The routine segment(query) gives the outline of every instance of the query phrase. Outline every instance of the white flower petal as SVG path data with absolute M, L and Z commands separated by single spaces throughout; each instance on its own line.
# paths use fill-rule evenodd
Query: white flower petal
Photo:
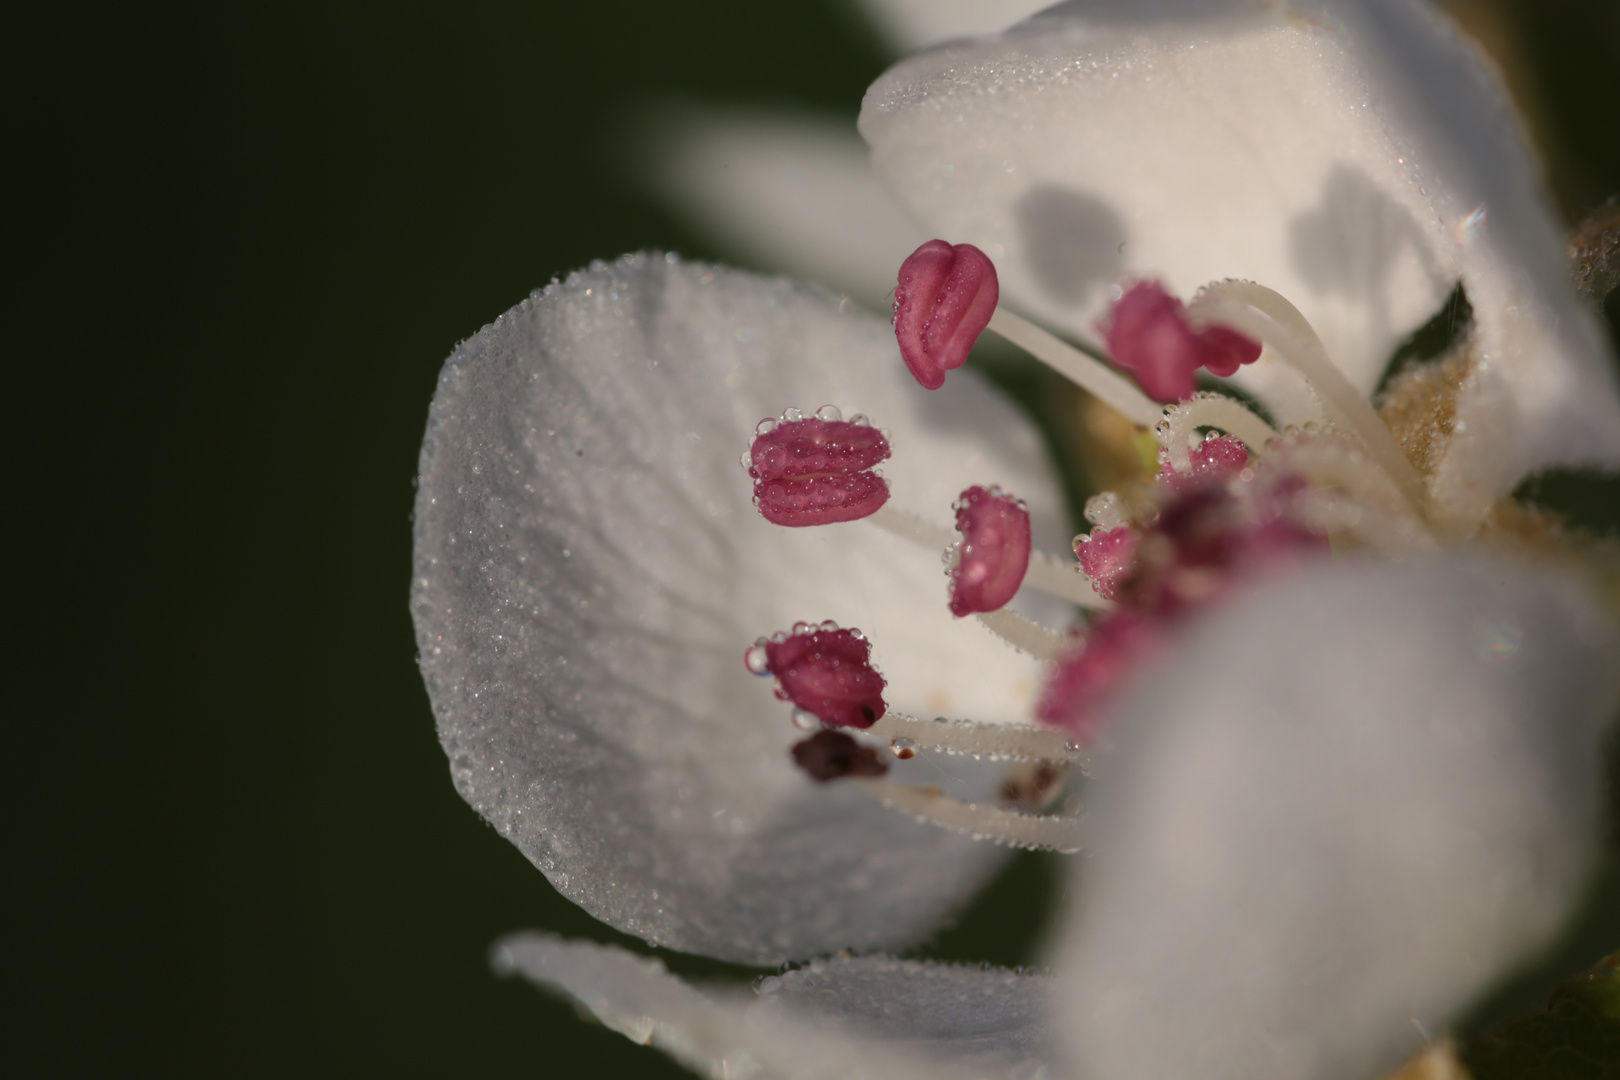
M 867 632 L 897 710 L 1007 721 L 1026 716 L 1039 668 L 948 613 L 940 558 L 862 522 L 811 529 L 779 529 L 758 518 L 739 459 L 758 420 L 789 405 L 862 409 L 891 431 L 893 503 L 949 523 L 949 503 L 968 483 L 998 480 L 1029 499 L 1038 534 L 1048 543 L 1067 535 L 1036 435 L 1011 407 L 970 376 L 930 395 L 910 383 L 886 322 L 791 282 L 639 255 L 579 273 L 538 293 L 461 346 L 446 364 L 429 420 L 416 513 L 415 613 L 422 664 L 458 789 L 570 898 L 601 919 L 659 944 L 752 963 L 903 943 L 930 929 L 995 865 L 997 851 L 889 812 L 841 785 L 816 786 L 790 766 L 788 708 L 741 660 L 755 636 L 829 618 Z M 915 782 L 994 781 L 952 761 L 928 765 L 922 755 L 896 767 Z
M 927 238 L 869 167 L 868 150 L 849 121 L 799 112 L 689 108 L 660 108 L 646 126 L 641 171 L 656 194 L 696 227 L 712 235 L 743 260 L 843 292 L 873 311 L 884 311 L 901 262 Z
M 947 46 L 900 62 L 869 89 L 860 122 L 878 171 L 930 227 L 952 240 L 979 243 L 998 262 L 1007 296 L 1033 314 L 1084 337 L 1104 309 L 1107 285 L 1122 274 L 1158 275 L 1180 294 L 1225 276 L 1256 280 L 1288 296 L 1310 320 L 1354 383 L 1370 390 L 1398 341 L 1430 316 L 1460 277 L 1474 303 L 1485 360 L 1464 398 L 1464 429 L 1439 477 L 1439 495 L 1470 515 L 1534 469 L 1558 463 L 1620 464 L 1620 415 L 1599 332 L 1567 287 L 1556 222 L 1540 195 L 1537 174 L 1495 81 L 1470 46 L 1418 1 L 1195 0 L 1143 5 L 1098 0 L 1062 5 L 995 39 Z
M 1035 1076 L 1050 1059 L 1049 1021 L 1052 978 L 994 968 L 902 960 L 884 956 L 821 959 L 799 969 L 761 980 L 759 1011 L 788 1016 L 807 1016 L 833 1022 L 892 1047 L 901 1045 L 922 1058 L 969 1063 L 987 1075 Z
M 672 976 L 656 960 L 639 958 L 620 949 L 526 933 L 499 942 L 494 957 L 497 968 L 567 993 L 609 1027 L 638 1043 L 654 1045 L 702 1075 L 730 1080 L 745 1076 L 754 1080 L 966 1080 L 988 1074 L 942 1063 L 902 1047 L 888 1047 L 861 1037 L 818 1014 L 779 1008 L 759 1009 L 749 997 L 734 993 L 701 993 Z
M 861 6 L 901 53 L 953 38 L 999 32 L 1047 6 L 1049 0 L 861 0 Z
M 1088 826 L 1095 854 L 1078 883 L 1077 916 L 1061 953 L 1067 1046 L 1086 1076 L 1271 1080 L 1380 1075 L 1421 1044 L 1417 1021 L 1438 1032 L 1479 992 L 1548 940 L 1581 892 L 1601 823 L 1600 735 L 1620 696 L 1616 627 L 1579 585 L 1545 569 L 1493 561 L 1395 566 L 1345 561 L 1273 582 L 1195 628 L 1162 677 L 1134 691 L 1120 718 L 1119 746 L 1093 790 Z

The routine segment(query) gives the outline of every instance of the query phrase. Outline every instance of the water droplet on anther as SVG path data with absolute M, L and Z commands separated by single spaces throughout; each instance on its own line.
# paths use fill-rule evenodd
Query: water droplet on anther
M 842 421 L 842 416 L 841 411 L 835 406 L 829 404 L 821 407 L 816 413 L 817 418 L 826 422 L 838 422 Z
M 785 409 L 781 416 L 781 421 L 789 423 L 794 423 L 802 420 L 804 417 L 804 412 L 796 407 L 790 407 Z
M 765 641 L 762 637 L 746 650 L 744 656 L 745 664 L 751 673 L 761 676 L 769 674 L 768 654 Z

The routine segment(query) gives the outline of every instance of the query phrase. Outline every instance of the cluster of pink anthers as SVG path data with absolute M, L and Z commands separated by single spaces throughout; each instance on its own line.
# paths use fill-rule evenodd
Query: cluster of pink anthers
M 1031 728 L 920 720 L 887 710 L 884 679 L 871 662 L 871 644 L 858 630 L 808 622 L 756 642 L 744 654 L 750 672 L 776 677 L 778 698 L 792 703 L 795 726 L 814 733 L 792 748 L 796 763 L 817 781 L 844 780 L 866 786 L 887 805 L 950 828 L 1012 845 L 1073 850 L 1078 844 L 1074 815 L 1036 813 L 1052 800 L 1067 769 L 1083 767 L 1104 705 L 1129 674 L 1155 655 L 1175 625 L 1226 593 L 1255 568 L 1327 551 L 1319 493 L 1295 468 L 1258 468 L 1241 436 L 1261 447 L 1277 433 L 1234 399 L 1196 392 L 1197 370 L 1225 377 L 1261 356 L 1262 343 L 1233 327 L 1201 318 L 1151 280 L 1120 290 L 1101 330 L 1111 358 L 1136 384 L 998 307 L 996 268 L 979 248 L 933 240 L 919 248 L 900 268 L 892 318 L 902 357 L 921 386 L 937 390 L 987 327 L 1025 347 L 1158 436 L 1160 469 L 1153 485 L 1140 492 L 1098 495 L 1085 509 L 1094 530 L 1074 539 L 1075 562 L 1032 552 L 1030 518 L 1021 501 L 993 486 L 970 486 L 954 504 L 958 537 L 888 505 L 891 490 L 875 468 L 891 454 L 885 434 L 859 414 L 847 421 L 830 405 L 809 416 L 796 409 L 760 423 L 743 463 L 754 483 L 754 501 L 766 521 L 792 528 L 866 519 L 925 546 L 945 547 L 951 614 L 975 617 L 1012 645 L 1050 664 Z M 919 747 L 1029 763 L 1003 786 L 1004 808 L 976 805 L 881 780 L 889 767 L 874 747 L 849 735 L 850 728 L 887 741 L 896 757 L 909 758 Z M 1026 583 L 1091 610 L 1091 620 L 1063 636 L 1006 609 Z

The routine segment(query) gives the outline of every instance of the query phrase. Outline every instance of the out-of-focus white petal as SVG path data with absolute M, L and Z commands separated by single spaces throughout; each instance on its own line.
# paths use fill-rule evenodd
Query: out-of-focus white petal
M 1039 668 L 948 613 L 940 558 L 863 523 L 783 530 L 759 519 L 739 459 L 758 420 L 791 405 L 864 410 L 891 433 L 893 502 L 947 524 L 951 500 L 970 483 L 998 480 L 1027 499 L 1041 540 L 1058 544 L 1067 533 L 1036 434 L 1008 404 L 971 377 L 930 395 L 911 384 L 886 322 L 792 282 L 640 255 L 575 274 L 534 295 L 458 348 L 444 368 L 424 444 L 416 517 L 415 613 L 422 665 L 458 790 L 570 898 L 601 919 L 656 943 L 750 963 L 901 943 L 927 931 L 973 890 L 999 858 L 994 849 L 891 813 L 841 785 L 816 786 L 791 766 L 787 748 L 797 736 L 769 681 L 748 675 L 741 657 L 755 636 L 826 618 L 866 631 L 899 711 L 1010 721 L 1027 715 Z M 901 779 L 945 785 L 974 780 L 972 764 L 919 758 L 895 764 Z
M 1616 627 L 1579 584 L 1549 570 L 1495 561 L 1374 564 L 1345 561 L 1272 582 L 1196 627 L 1158 677 L 1134 690 L 1119 716 L 1119 745 L 1092 790 L 1088 829 L 1095 854 L 1079 881 L 1074 920 L 1060 952 L 1062 1009 L 1056 1021 L 1085 1076 L 1270 1080 L 1379 1075 L 1420 1044 L 1415 1020 L 1434 1032 L 1557 929 L 1584 885 L 1601 818 L 1600 735 L 1620 696 Z
M 1159 275 L 1181 294 L 1219 277 L 1251 278 L 1284 293 L 1310 320 L 1354 383 L 1370 390 L 1398 342 L 1430 316 L 1460 277 L 1474 302 L 1483 361 L 1463 396 L 1462 429 L 1439 473 L 1437 494 L 1458 513 L 1474 514 L 1530 471 L 1557 463 L 1620 464 L 1620 412 L 1599 333 L 1566 284 L 1558 230 L 1508 106 L 1475 50 L 1419 0 L 1176 0 L 1152 5 L 1093 0 L 1061 5 L 994 39 L 948 45 L 898 63 L 868 90 L 860 122 L 878 171 L 934 231 L 983 246 L 998 263 L 1006 297 L 1077 335 L 1087 336 L 1104 308 L 1109 283 L 1126 274 Z M 1265 393 L 1269 364 L 1263 361 L 1243 376 Z
M 904 53 L 953 38 L 997 33 L 1049 5 L 1047 0 L 861 0 L 860 5 L 899 52 Z
M 659 109 L 645 126 L 642 172 L 655 193 L 697 228 L 713 236 L 744 261 L 842 291 L 873 311 L 884 311 L 901 261 L 928 238 L 872 171 L 865 145 L 850 122 L 801 112 L 724 110 L 695 107 Z
M 1001 971 L 902 962 L 881 958 L 818 962 L 815 971 L 765 979 L 759 999 L 732 992 L 699 992 L 668 973 L 660 963 L 613 948 L 533 934 L 510 937 L 495 946 L 496 967 L 569 994 L 607 1026 L 636 1042 L 656 1046 L 703 1075 L 729 1080 L 741 1076 L 775 1080 L 984 1080 L 1031 1077 L 1039 1064 L 1016 1053 L 1026 1045 L 1015 1032 L 1033 1024 L 1041 980 Z
M 1052 1039 L 1048 1025 L 1052 978 L 994 968 L 900 960 L 884 956 L 820 959 L 807 966 L 760 981 L 758 1011 L 830 1021 L 892 1047 L 904 1047 L 919 1057 L 973 1065 L 979 1075 L 1033 1077 L 1050 1064 Z

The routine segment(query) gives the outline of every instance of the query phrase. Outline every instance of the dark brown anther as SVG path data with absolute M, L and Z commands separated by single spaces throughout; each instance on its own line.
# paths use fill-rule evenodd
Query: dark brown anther
M 816 781 L 826 782 L 845 777 L 880 777 L 888 771 L 888 765 L 880 759 L 876 751 L 843 732 L 825 729 L 794 745 L 792 751 L 796 764 Z

